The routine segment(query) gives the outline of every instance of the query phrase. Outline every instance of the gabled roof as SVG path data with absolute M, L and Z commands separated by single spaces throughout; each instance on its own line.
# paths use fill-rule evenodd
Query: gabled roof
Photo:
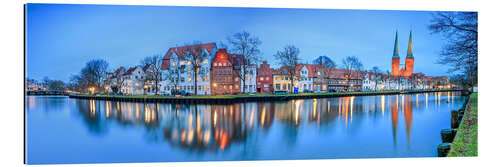
M 223 62 L 230 63 L 232 64 L 230 58 L 231 60 L 231 56 L 228 54 L 226 49 L 219 49 L 216 53 L 214 58 L 213 58 L 212 62 L 225 63 Z
M 330 69 L 328 74 L 328 78 L 333 79 L 345 79 L 345 76 L 347 72 L 345 69 Z M 361 79 L 363 74 L 361 71 L 361 74 L 352 76 L 351 79 Z
M 216 44 L 214 43 L 204 43 L 206 44 L 190 45 L 170 48 L 165 55 L 162 62 L 161 67 L 162 70 L 167 69 L 169 68 L 170 64 L 170 58 L 174 53 L 179 56 L 181 56 L 179 58 L 180 60 L 184 60 L 184 56 L 189 49 L 192 49 L 196 47 L 200 47 L 205 51 L 207 51 L 210 55 L 215 50 L 216 46 Z M 200 55 L 194 55 L 197 56 L 202 56 Z M 192 51 L 195 53 L 197 52 Z
M 133 73 L 136 69 L 138 69 L 137 65 L 136 67 L 131 67 L 126 71 L 124 75 L 129 75 Z
M 316 72 L 318 65 L 310 64 L 298 64 L 296 68 L 296 76 L 300 76 L 300 69 L 301 71 L 303 67 L 307 67 L 306 68 L 308 71 L 308 77 L 311 78 L 316 77 Z

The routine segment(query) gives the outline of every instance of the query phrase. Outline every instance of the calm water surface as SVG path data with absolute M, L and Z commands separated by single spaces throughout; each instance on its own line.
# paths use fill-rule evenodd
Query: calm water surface
M 279 102 L 249 103 L 241 103 L 229 105 L 187 105 L 152 103 L 138 103 L 75 99 L 59 96 L 26 96 L 26 145 L 27 163 L 32 164 L 61 163 L 151 162 L 182 161 L 237 160 L 304 159 L 337 158 L 419 157 L 437 157 L 437 145 L 441 143 L 440 130 L 450 127 L 450 111 L 459 108 L 464 102 L 464 98 L 452 92 L 381 96 L 366 96 L 295 100 Z

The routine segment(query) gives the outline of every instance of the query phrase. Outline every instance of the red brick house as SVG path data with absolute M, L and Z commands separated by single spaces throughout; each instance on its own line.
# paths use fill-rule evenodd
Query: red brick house
M 268 61 L 263 61 L 263 62 L 259 67 L 257 71 L 257 86 L 256 84 L 257 89 L 257 93 L 272 93 L 273 91 L 273 77 L 272 75 L 273 71 L 270 67 L 270 65 L 266 62 Z
M 215 53 L 215 57 L 213 58 L 210 71 L 211 75 L 211 94 L 213 95 L 236 94 L 240 93 L 240 80 L 237 76 L 233 68 L 233 63 L 231 60 L 231 55 L 228 54 L 226 49 L 220 49 Z

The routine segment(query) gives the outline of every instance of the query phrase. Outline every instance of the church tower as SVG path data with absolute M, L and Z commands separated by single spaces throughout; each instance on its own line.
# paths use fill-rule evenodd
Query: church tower
M 391 74 L 394 76 L 399 76 L 400 74 L 399 66 L 400 66 L 399 48 L 398 47 L 398 33 L 396 30 L 396 34 L 394 48 L 392 59 L 392 63 Z
M 414 68 L 414 60 L 412 48 L 412 32 L 410 31 L 409 41 L 408 44 L 407 55 L 405 59 L 405 72 L 404 76 L 409 76 L 413 74 Z

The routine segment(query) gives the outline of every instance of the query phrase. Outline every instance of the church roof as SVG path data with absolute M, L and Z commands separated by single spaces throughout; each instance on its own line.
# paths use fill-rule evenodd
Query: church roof
M 408 44 L 407 55 L 406 57 L 409 58 L 413 58 L 412 43 L 412 31 L 410 31 L 409 42 Z
M 398 40 L 398 33 L 396 30 L 396 34 L 394 47 L 393 56 L 391 57 L 395 58 L 398 58 L 399 56 Z

